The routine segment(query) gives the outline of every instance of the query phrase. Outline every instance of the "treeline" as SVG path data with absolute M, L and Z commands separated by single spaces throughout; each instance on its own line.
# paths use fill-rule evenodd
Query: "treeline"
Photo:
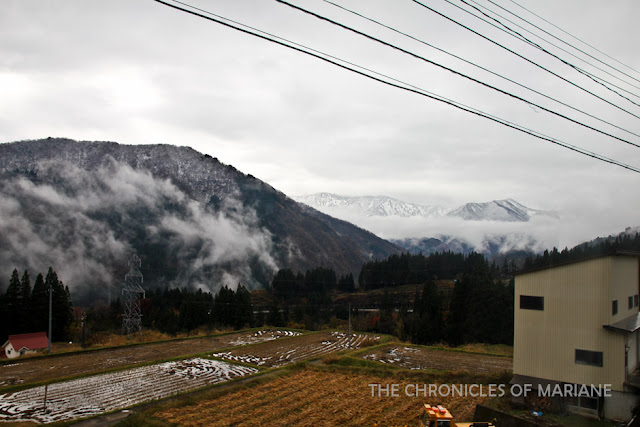
M 293 300 L 298 300 L 303 297 L 307 297 L 312 294 L 323 295 L 335 290 L 343 292 L 351 292 L 355 291 L 355 284 L 353 276 L 351 273 L 342 276 L 338 279 L 335 271 L 329 268 L 319 267 L 314 269 L 308 270 L 303 274 L 300 272 L 295 273 L 290 269 L 281 269 L 275 275 L 271 283 L 271 290 L 274 296 L 280 299 Z
M 316 268 L 303 274 L 284 269 L 277 272 L 271 284 L 270 293 L 275 302 L 271 313 L 277 313 L 275 325 L 286 324 L 307 329 L 316 329 L 320 327 L 342 325 L 349 316 L 349 301 L 353 301 L 351 314 L 354 329 L 395 335 L 401 339 L 420 344 L 446 343 L 454 346 L 474 342 L 513 344 L 513 314 L 514 286 L 511 274 L 516 267 L 507 260 L 501 268 L 486 260 L 482 254 L 472 253 L 467 255 L 445 252 L 427 256 L 406 254 L 393 255 L 384 260 L 370 262 L 362 266 L 360 290 L 351 300 L 348 296 L 339 297 L 338 292 L 351 292 L 356 287 L 350 274 L 337 280 L 335 271 L 325 268 Z M 417 291 L 412 295 L 397 290 L 398 285 L 416 285 Z M 442 282 L 453 283 L 453 287 L 441 286 Z
M 249 291 L 243 285 L 234 290 L 224 286 L 215 295 L 210 292 L 204 292 L 200 289 L 196 291 L 187 289 L 172 288 L 158 289 L 146 294 L 146 298 L 140 301 L 142 316 L 142 326 L 172 335 L 182 332 L 187 332 L 200 328 L 205 328 L 211 330 L 215 328 L 232 328 L 239 329 L 255 325 Z M 122 325 L 122 315 L 124 309 L 118 298 L 108 306 L 93 307 L 87 311 L 87 320 L 91 333 L 108 332 L 120 332 Z
M 302 272 L 284 268 L 275 274 L 268 288 L 253 295 L 242 285 L 234 289 L 224 286 L 217 293 L 181 288 L 150 290 L 141 301 L 142 327 L 173 335 L 200 329 L 236 329 L 265 325 L 317 329 L 325 327 L 344 327 L 351 314 L 353 330 L 393 334 L 402 339 L 421 344 L 446 343 L 453 345 L 475 342 L 513 344 L 513 281 L 508 278 L 514 267 L 512 263 L 505 262 L 501 269 L 478 253 L 464 254 L 445 252 L 427 256 L 404 254 L 391 256 L 384 260 L 368 262 L 363 266 L 359 276 L 362 281 L 358 289 L 352 274 L 339 275 L 330 268 L 320 267 Z M 58 279 L 56 274 L 51 268 L 45 279 L 40 273 L 32 290 L 28 271 L 20 278 L 16 269 L 13 273 L 6 294 L 0 296 L 3 331 L 4 335 L 47 330 L 49 283 L 54 290 L 54 341 L 70 339 L 69 327 L 73 319 L 69 291 Z M 82 342 L 87 333 L 88 341 L 102 333 L 121 333 L 124 308 L 118 298 L 110 304 L 90 307 L 74 327 L 77 335 L 82 324 Z M 416 286 L 407 290 L 398 286 L 410 284 Z
M 422 292 L 417 292 L 413 304 L 413 312 L 400 315 L 398 321 L 400 328 L 396 327 L 396 334 L 402 339 L 407 339 L 416 344 L 430 344 L 444 342 L 452 346 L 456 346 L 469 343 L 513 344 L 513 321 L 514 281 L 494 280 L 487 268 L 481 268 L 463 275 L 462 279 L 456 282 L 450 297 L 438 289 L 434 281 L 428 281 L 423 287 Z
M 73 319 L 73 307 L 69 290 L 58 278 L 57 273 L 50 267 L 45 278 L 39 272 L 32 289 L 31 282 L 31 277 L 26 269 L 20 278 L 17 268 L 13 270 L 9 280 L 9 284 L 4 295 L 0 295 L 0 340 L 4 343 L 9 335 L 36 332 L 48 332 L 49 318 L 49 288 L 53 290 L 52 299 L 52 341 L 66 341 L 70 339 L 70 330 Z
M 425 283 L 430 280 L 445 279 L 454 279 L 472 271 L 476 267 L 473 260 L 481 256 L 482 262 L 486 262 L 483 256 L 474 252 L 468 255 L 448 251 L 441 253 L 437 252 L 428 256 L 406 253 L 392 255 L 386 259 L 367 262 L 363 266 L 359 275 L 358 281 L 360 288 L 368 290 L 399 286 L 408 284 Z M 516 269 L 514 261 L 505 259 L 501 268 L 494 263 L 489 264 L 489 273 L 495 277 L 499 276 L 503 278 L 514 273 Z
M 291 269 L 281 269 L 275 275 L 269 287 L 269 292 L 272 302 L 268 305 L 267 310 L 260 310 L 264 316 L 266 323 L 275 326 L 283 326 L 288 325 L 308 329 L 318 329 L 326 325 L 337 326 L 337 319 L 344 320 L 348 318 L 348 312 L 346 306 L 334 304 L 332 297 L 336 292 L 354 292 L 356 288 L 353 274 L 349 273 L 339 277 L 334 270 L 324 267 L 318 267 L 307 271 L 294 273 Z M 336 321 L 331 322 L 332 318 Z
M 543 254 L 526 258 L 523 269 L 547 267 L 561 264 L 594 256 L 606 254 L 616 250 L 640 251 L 640 233 L 635 233 L 634 235 L 626 234 L 621 235 L 614 238 L 599 238 L 592 242 L 582 244 L 570 249 L 566 248 L 561 251 L 554 247 L 551 251 L 545 250 Z
M 371 327 L 378 332 L 394 334 L 399 338 L 418 344 L 446 343 L 453 346 L 477 342 L 512 345 L 513 341 L 513 324 L 514 280 L 504 278 L 504 269 L 509 269 L 508 262 L 502 270 L 488 262 L 482 254 L 472 253 L 467 255 L 448 253 L 425 256 L 419 255 L 395 255 L 386 260 L 379 261 L 373 265 L 380 268 L 382 279 L 378 283 L 385 283 L 384 279 L 392 272 L 397 284 L 410 284 L 401 280 L 419 271 L 427 278 L 416 292 L 412 304 L 393 297 L 393 286 L 385 287 L 381 300 L 379 318 L 372 318 Z M 439 278 L 454 280 L 453 290 L 439 287 L 436 280 L 439 276 L 432 270 L 433 266 L 443 275 Z M 416 266 L 422 266 L 424 270 L 417 269 Z M 376 280 L 376 276 L 372 274 L 371 279 Z M 447 266 L 447 260 L 452 261 Z

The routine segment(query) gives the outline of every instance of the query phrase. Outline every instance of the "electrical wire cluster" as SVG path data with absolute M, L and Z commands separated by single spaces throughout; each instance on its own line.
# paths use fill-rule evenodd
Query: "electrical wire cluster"
M 314 19 L 409 57 L 497 93 L 496 100 L 507 99 L 518 101 L 567 122 L 569 126 L 579 126 L 606 138 L 610 142 L 621 142 L 635 148 L 640 148 L 640 135 L 635 130 L 640 118 L 640 72 L 597 49 L 514 1 L 474 0 L 399 0 L 415 5 L 415 13 L 432 14 L 465 31 L 470 39 L 481 40 L 505 52 L 515 62 L 521 62 L 543 73 L 556 84 L 566 85 L 590 98 L 588 105 L 597 110 L 575 105 L 575 101 L 563 100 L 519 81 L 519 77 L 509 77 L 506 72 L 492 69 L 422 39 L 394 26 L 368 16 L 368 12 L 348 7 L 340 0 L 315 0 L 318 5 L 329 5 L 345 16 L 354 17 L 364 24 L 372 24 L 394 35 L 411 40 L 453 59 L 459 66 L 440 63 L 434 57 L 416 52 L 380 36 L 344 23 L 337 19 L 300 5 L 301 0 L 272 0 L 299 12 L 299 20 Z M 320 50 L 254 27 L 178 0 L 153 0 L 168 7 L 287 48 L 382 84 L 436 101 L 583 155 L 635 172 L 640 173 L 640 167 L 612 158 L 534 129 L 538 123 L 521 124 L 438 94 L 431 90 Z M 601 115 L 601 108 L 611 108 L 627 117 L 626 125 Z M 554 66 L 543 65 L 539 58 L 528 52 L 530 47 L 554 61 Z M 482 29 L 490 27 L 505 35 L 505 41 L 499 40 Z M 442 10 L 450 6 L 466 17 L 466 22 Z M 536 18 L 562 33 L 545 29 L 533 22 Z M 473 75 L 459 67 L 463 64 L 478 72 Z M 516 93 L 511 85 L 515 86 L 525 91 Z M 496 79 L 504 84 L 493 83 Z

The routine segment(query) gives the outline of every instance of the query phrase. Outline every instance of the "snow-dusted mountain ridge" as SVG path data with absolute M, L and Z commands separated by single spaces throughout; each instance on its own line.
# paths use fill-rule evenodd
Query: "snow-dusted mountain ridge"
M 406 202 L 385 196 L 364 196 L 358 197 L 342 196 L 325 192 L 308 195 L 292 197 L 298 202 L 303 203 L 321 211 L 324 209 L 344 209 L 351 210 L 365 216 L 399 216 L 406 217 L 421 216 L 425 217 L 440 216 L 446 214 L 447 210 L 437 205 L 429 206 L 414 204 Z
M 315 194 L 293 197 L 296 201 L 306 204 L 325 213 L 340 217 L 339 212 L 366 217 L 387 217 L 391 216 L 408 217 L 419 217 L 432 218 L 446 216 L 459 217 L 465 220 L 473 221 L 527 222 L 535 215 L 558 216 L 552 212 L 531 209 L 512 199 L 498 200 L 482 203 L 467 203 L 454 209 L 436 205 L 423 205 L 406 202 L 386 196 L 344 196 L 328 193 L 317 193 Z
M 338 274 L 352 273 L 357 276 L 364 262 L 401 252 L 400 248 L 363 229 L 299 204 L 266 183 L 191 148 L 166 145 L 121 145 L 114 142 L 75 141 L 63 137 L 0 144 L 0 270 L 7 272 L 13 269 L 36 271 L 52 266 L 79 299 L 108 298 L 107 290 L 124 280 L 127 270 L 127 261 L 135 252 L 143 262 L 146 288 L 187 287 L 216 291 L 222 286 L 236 287 L 239 283 L 251 289 L 266 287 L 280 267 L 302 272 L 319 266 L 331 268 Z

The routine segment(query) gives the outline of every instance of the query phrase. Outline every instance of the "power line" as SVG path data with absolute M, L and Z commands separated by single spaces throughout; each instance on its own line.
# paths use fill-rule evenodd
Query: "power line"
M 323 61 L 386 85 L 400 89 L 442 102 L 464 111 L 490 120 L 521 132 L 552 143 L 595 159 L 621 167 L 634 172 L 640 173 L 640 168 L 635 167 L 581 148 L 512 123 L 507 121 L 448 99 L 423 91 L 419 89 L 390 82 L 344 65 L 320 55 L 286 43 L 281 41 L 270 38 L 264 35 L 255 33 L 246 29 L 237 27 L 227 22 L 208 16 L 203 15 L 192 10 L 186 9 L 162 0 L 152 0 L 174 9 L 211 21 L 236 30 L 288 48 L 301 53 L 314 57 Z M 219 16 L 211 13 L 206 12 L 214 16 Z M 186 5 L 185 3 L 179 2 L 178 3 Z M 247 27 L 245 24 L 238 24 Z M 230 20 L 220 17 L 221 19 Z
M 539 30 L 591 58 L 599 62 L 640 83 L 640 80 L 635 78 L 592 55 L 558 37 L 551 33 L 525 19 L 506 8 L 496 3 L 492 0 L 485 0 L 492 4 L 534 27 Z M 608 74 L 613 77 L 618 79 L 634 87 L 638 88 L 638 87 L 629 83 L 610 73 L 583 60 L 586 63 Z M 492 11 L 494 13 L 502 18 L 507 20 L 533 35 L 535 34 L 505 17 L 503 17 Z M 580 60 L 582 59 L 546 40 L 547 42 Z M 473 3 L 478 4 L 475 0 L 471 0 Z M 485 7 L 484 7 L 486 10 L 491 10 Z
M 563 60 L 556 55 L 549 52 L 538 44 L 533 42 L 507 26 L 497 19 L 481 11 L 476 6 L 470 6 L 479 11 L 479 12 L 503 26 L 508 30 L 508 34 L 521 40 L 542 51 L 552 56 L 590 78 L 599 80 L 598 84 L 606 83 L 630 95 L 640 98 L 640 96 L 597 75 L 582 68 L 576 66 Z M 550 41 L 543 38 L 511 20 L 490 9 L 485 6 L 480 5 L 476 0 L 468 0 L 478 6 L 490 12 L 534 36 L 569 55 L 602 72 L 624 83 L 637 89 L 640 89 L 640 86 L 637 86 L 583 59 Z M 612 91 L 626 99 L 629 99 L 614 91 Z M 611 89 L 605 85 L 608 90 L 612 90 Z M 491 0 L 486 0 L 494 4 Z M 505 31 L 503 28 L 498 29 Z M 637 80 L 630 76 L 631 79 Z M 498 7 L 502 7 L 496 4 Z
M 415 3 L 458 25 L 488 41 L 515 55 L 537 67 L 553 75 L 558 78 L 583 91 L 618 109 L 625 112 L 630 115 L 640 119 L 640 117 L 617 105 L 584 88 L 535 62 L 514 51 L 484 35 L 459 22 L 432 8 L 424 4 L 417 0 L 410 0 Z
M 591 126 L 574 119 L 516 95 L 474 78 L 424 57 L 380 39 L 326 17 L 283 0 L 275 0 L 278 2 L 332 24 L 374 41 L 423 61 L 467 79 L 505 95 L 539 108 L 547 112 L 589 129 L 639 148 L 639 145 Z
M 545 49 L 541 46 L 506 25 L 499 20 L 478 9 L 478 7 L 471 5 L 465 0 L 459 0 L 464 4 L 474 9 L 486 17 L 500 24 L 500 27 L 490 22 L 459 6 L 454 4 L 449 0 L 443 0 L 463 11 L 513 37 L 524 42 L 550 56 L 554 58 L 595 82 L 615 94 L 637 106 L 640 105 L 627 97 L 606 85 L 608 84 L 639 98 L 639 96 L 604 79 L 573 64 L 553 53 Z M 638 87 L 623 80 L 622 81 L 634 87 Z M 477 4 L 474 0 L 469 0 L 471 1 Z
M 628 130 L 568 104 L 518 82 L 457 55 L 456 55 L 409 34 L 405 33 L 383 23 L 340 5 L 329 0 L 323 0 L 323 1 L 362 18 L 395 32 L 441 52 L 489 73 L 537 94 L 594 119 L 623 131 L 636 136 L 640 137 L 640 134 Z
M 605 53 L 575 36 L 574 36 L 563 29 L 559 27 L 542 17 L 538 15 L 532 11 L 526 8 L 513 0 L 510 0 L 511 2 L 547 23 L 551 25 L 564 33 L 586 45 L 607 57 L 624 66 L 635 72 L 640 74 L 640 72 Z

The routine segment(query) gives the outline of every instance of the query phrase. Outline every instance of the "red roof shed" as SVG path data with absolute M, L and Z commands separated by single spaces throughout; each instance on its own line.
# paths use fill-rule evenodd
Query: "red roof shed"
M 49 341 L 45 332 L 38 332 L 36 333 L 21 334 L 13 335 L 9 335 L 7 342 L 2 347 L 7 351 L 13 350 L 19 354 L 24 354 L 25 351 L 33 351 L 48 348 Z M 12 356 L 12 354 L 7 354 L 8 358 Z

